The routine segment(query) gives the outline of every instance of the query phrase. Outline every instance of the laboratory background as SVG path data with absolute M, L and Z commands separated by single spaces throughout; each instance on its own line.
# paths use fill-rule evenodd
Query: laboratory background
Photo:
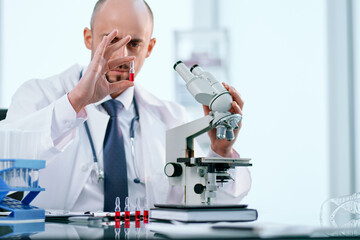
M 223 81 L 233 85 L 241 94 L 245 102 L 243 124 L 235 147 L 242 157 L 252 158 L 252 189 L 243 202 L 259 211 L 259 221 L 319 225 L 320 205 L 328 198 L 359 192 L 360 160 L 359 156 L 360 110 L 358 66 L 360 26 L 360 4 L 356 1 L 334 0 L 161 0 L 147 0 L 154 13 L 154 37 L 158 38 L 154 51 L 135 80 L 160 98 L 179 102 L 187 107 L 190 119 L 202 115 L 202 107 L 186 92 L 185 83 L 180 81 L 173 69 L 173 64 L 180 59 L 188 64 L 197 63 Z M 60 73 L 75 63 L 86 65 L 90 59 L 90 51 L 86 49 L 83 40 L 83 28 L 88 27 L 95 0 L 50 0 L 0 0 L 0 108 L 8 108 L 13 94 L 22 83 L 33 78 L 45 78 Z

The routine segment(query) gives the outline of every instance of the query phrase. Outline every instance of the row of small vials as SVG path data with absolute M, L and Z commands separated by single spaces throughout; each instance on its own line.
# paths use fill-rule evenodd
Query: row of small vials
M 26 168 L 12 168 L 14 169 L 4 170 L 0 171 L 0 176 L 9 187 L 14 188 L 18 187 L 23 188 L 38 188 L 39 170 L 32 169 Z
M 139 199 L 141 198 L 136 198 L 135 211 L 135 221 L 140 221 L 141 219 L 141 215 L 143 216 L 143 219 L 145 223 L 147 223 L 149 218 L 149 208 L 147 203 L 147 199 L 145 198 Z M 115 205 L 115 221 L 120 221 L 121 217 L 120 216 L 121 212 L 120 203 L 120 198 L 116 196 Z M 125 216 L 125 221 L 130 221 L 130 204 L 129 197 L 125 197 L 125 206 L 124 210 Z M 143 211 L 143 214 L 140 213 Z
M 0 163 L 0 170 L 4 170 L 10 168 L 14 166 L 14 161 L 9 160 L 5 161 L 7 160 L 1 160 Z
M 39 159 L 38 153 L 38 149 L 42 144 L 41 140 L 42 132 L 36 131 L 28 131 L 12 129 L 8 128 L 0 128 L 0 159 Z

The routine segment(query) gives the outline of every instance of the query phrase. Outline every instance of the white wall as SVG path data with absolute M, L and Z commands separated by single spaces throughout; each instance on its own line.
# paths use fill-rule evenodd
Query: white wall
M 259 221 L 264 221 L 309 224 L 318 224 L 320 204 L 328 197 L 328 149 L 327 142 L 328 120 L 326 65 L 326 7 L 325 0 L 221 0 L 220 5 L 220 25 L 228 28 L 230 32 L 231 50 L 231 71 L 232 81 L 245 100 L 244 119 L 243 126 L 236 147 L 243 157 L 252 157 L 254 165 L 251 170 L 253 178 L 253 186 L 249 195 L 245 200 L 250 206 L 259 210 Z M 95 0 L 59 1 L 37 0 L 1 0 L 3 5 L 1 10 L 2 24 L 2 45 L 0 50 L 3 64 L 1 76 L 0 107 L 8 107 L 12 96 L 21 83 L 28 79 L 38 77 L 42 78 L 59 73 L 74 63 L 86 64 L 89 60 L 90 54 L 83 44 L 82 35 L 83 28 L 89 25 L 89 19 Z M 137 81 L 162 98 L 173 99 L 173 30 L 187 29 L 191 27 L 192 19 L 192 2 L 180 0 L 175 1 L 149 0 L 155 15 L 155 27 L 154 34 L 157 38 L 157 45 L 138 77 Z
M 75 1 L 67 0 L 58 1 L 38 0 L 1 0 L 2 4 L 1 14 L 2 44 L 1 49 L 2 65 L 0 78 L 2 82 L 0 94 L 0 107 L 8 107 L 12 96 L 16 90 L 23 82 L 32 78 L 43 78 L 60 73 L 75 63 L 86 65 L 90 59 L 90 51 L 85 48 L 82 35 L 84 27 L 89 27 L 91 13 L 96 0 L 79 0 Z M 172 71 L 173 59 L 172 50 L 174 45 L 173 34 L 173 29 L 187 29 L 192 22 L 191 1 L 171 1 L 149 0 L 155 16 L 155 24 L 154 35 L 157 39 L 157 43 L 152 55 L 144 66 L 137 80 L 150 90 L 159 96 L 166 99 L 173 99 Z
M 1 54 L 3 64 L 1 78 L 3 82 L 2 97 L 1 107 L 9 107 L 11 97 L 19 86 L 25 81 L 32 78 L 43 78 L 57 74 L 69 67 L 76 62 L 85 63 L 90 59 L 90 54 L 83 44 L 82 35 L 82 31 L 84 27 L 89 25 L 90 15 L 95 1 L 58 1 L 36 0 L 29 1 L 23 0 L 2 0 L 3 6 L 1 14 L 2 16 L 2 39 Z
M 260 221 L 276 221 L 288 223 L 311 224 L 319 224 L 319 213 L 321 204 L 328 196 L 328 180 L 328 119 L 326 64 L 326 4 L 324 0 L 240 0 L 225 0 L 221 2 L 220 26 L 229 27 L 232 51 L 231 60 L 231 74 L 233 83 L 245 99 L 243 126 L 239 139 L 236 145 L 243 157 L 251 157 L 253 161 L 252 173 L 253 187 L 245 202 L 258 209 Z
M 355 167 L 356 165 L 355 176 L 355 187 L 356 193 L 360 191 L 360 148 L 360 127 L 359 123 L 360 117 L 360 95 L 359 97 L 360 89 L 360 68 L 359 64 L 360 60 L 360 22 L 360 5 L 358 1 L 353 1 L 354 31 L 354 41 L 353 39 L 354 47 L 354 74 L 355 90 L 354 92 L 355 102 L 355 151 L 356 155 L 355 156 L 356 162 Z
M 191 28 L 192 20 L 192 0 L 174 0 L 170 1 L 158 0 L 147 0 L 153 11 L 155 24 L 153 36 L 156 37 L 157 41 L 156 45 L 151 55 L 147 60 L 146 65 L 145 63 L 136 81 L 140 82 L 144 86 L 155 95 L 167 100 L 174 100 L 174 81 L 173 83 L 174 73 L 173 66 L 175 62 L 174 49 L 175 43 L 173 31 L 176 30 L 185 30 Z

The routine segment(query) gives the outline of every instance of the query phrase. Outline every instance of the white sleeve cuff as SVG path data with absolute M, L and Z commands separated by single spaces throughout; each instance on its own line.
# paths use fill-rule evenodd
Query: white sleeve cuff
M 250 190 L 252 182 L 251 177 L 250 170 L 246 167 L 237 167 L 229 170 L 234 180 L 224 184 L 223 187 L 219 188 L 216 194 L 216 198 L 214 202 L 220 204 L 228 203 L 229 204 L 237 204 L 247 195 Z M 210 148 L 208 153 L 208 157 L 212 157 L 223 158 L 222 156 L 218 154 Z M 233 149 L 232 158 L 240 158 L 240 156 L 236 150 Z
M 66 94 L 55 102 L 54 106 L 52 122 L 51 129 L 51 137 L 54 143 L 58 148 L 62 148 L 61 144 L 63 147 L 66 141 L 67 143 L 74 138 L 74 129 L 85 121 L 87 117 L 87 112 L 83 109 L 78 113 L 76 113 L 71 104 L 68 98 L 67 94 Z

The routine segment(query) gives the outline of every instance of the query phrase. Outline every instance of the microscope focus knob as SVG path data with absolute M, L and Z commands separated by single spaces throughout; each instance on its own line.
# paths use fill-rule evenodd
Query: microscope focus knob
M 165 164 L 165 166 L 164 171 L 166 175 L 166 176 L 171 177 L 177 177 L 182 175 L 182 166 L 180 164 L 172 162 Z
M 205 186 L 202 186 L 204 185 L 198 183 L 198 185 L 197 183 L 194 187 L 194 191 L 196 194 L 200 194 L 203 193 L 203 192 L 205 188 Z

